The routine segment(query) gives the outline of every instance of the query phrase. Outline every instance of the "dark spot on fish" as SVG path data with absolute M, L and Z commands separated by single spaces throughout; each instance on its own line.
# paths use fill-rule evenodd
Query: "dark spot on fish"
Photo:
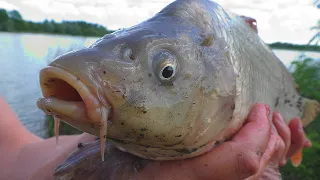
M 293 104 L 289 104 L 290 107 L 293 107 Z
M 196 104 L 194 101 L 193 104 Z
M 104 70 L 103 73 L 104 74 L 108 73 Z
M 174 137 L 181 137 L 183 135 L 177 135 Z
M 155 135 L 156 139 L 158 136 L 159 135 Z
M 187 96 L 184 98 L 188 98 L 188 96 Z
M 122 122 L 119 124 L 124 125 L 124 122 Z
M 77 77 L 77 81 L 81 80 L 79 79 L 81 78 Z
M 140 134 L 140 137 L 144 137 L 144 134 Z
M 235 108 L 235 104 L 232 104 L 230 108 L 232 110 L 236 109 Z
M 279 97 L 277 97 L 276 100 L 275 107 L 278 106 L 279 102 Z
M 148 73 L 148 77 L 152 77 L 152 74 L 150 73 Z
M 129 57 L 131 60 L 136 60 L 136 57 L 132 52 Z
M 199 149 L 197 148 L 193 148 L 191 151 L 193 152 Z
M 143 110 L 143 113 L 146 114 L 148 112 L 145 110 Z
M 289 103 L 290 103 L 290 100 L 286 99 L 284 102 L 284 104 Z
M 80 148 L 84 147 L 83 146 L 83 143 L 78 143 L 77 147 Z

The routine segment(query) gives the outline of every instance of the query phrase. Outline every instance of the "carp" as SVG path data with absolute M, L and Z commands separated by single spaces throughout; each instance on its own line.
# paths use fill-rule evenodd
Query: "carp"
M 255 28 L 244 18 L 226 10 L 214 2 L 206 0 L 177 0 L 167 6 L 153 17 L 137 25 L 105 35 L 89 47 L 60 56 L 40 72 L 40 84 L 44 97 L 37 102 L 38 107 L 56 118 L 56 135 L 58 135 L 58 126 L 60 119 L 80 130 L 100 137 L 100 149 L 95 145 L 91 153 L 100 151 L 103 158 L 124 152 L 131 154 L 133 158 L 140 158 L 150 160 L 172 160 L 196 157 L 211 150 L 211 149 L 229 139 L 242 127 L 252 105 L 256 103 L 264 103 L 269 105 L 271 111 L 278 110 L 288 124 L 291 118 L 299 116 L 306 127 L 315 117 L 319 111 L 319 102 L 301 97 L 298 92 L 293 78 L 286 68 L 269 47 L 260 38 Z M 73 163 L 80 163 L 80 159 L 86 159 L 77 152 L 71 158 Z M 112 145 L 116 149 L 107 149 Z M 71 167 L 69 162 L 65 167 Z

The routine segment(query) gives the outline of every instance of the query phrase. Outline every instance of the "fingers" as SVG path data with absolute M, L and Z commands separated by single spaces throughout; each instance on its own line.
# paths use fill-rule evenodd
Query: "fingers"
M 291 133 L 291 145 L 289 149 L 287 154 L 287 158 L 289 158 L 293 155 L 299 151 L 299 149 L 303 148 L 304 147 L 307 140 L 305 136 L 305 134 L 302 125 L 301 120 L 298 118 L 294 118 L 290 121 L 289 126 Z M 307 144 L 308 146 L 308 141 Z
M 275 112 L 274 111 L 272 120 L 278 133 L 282 140 L 280 141 L 279 142 L 279 150 L 282 150 L 282 153 L 279 154 L 280 162 L 279 166 L 280 165 L 282 166 L 286 164 L 287 159 L 286 155 L 290 147 L 291 143 L 291 135 L 289 127 L 286 125 L 282 117 L 278 112 Z M 283 148 L 280 146 L 284 146 Z
M 254 105 L 247 119 L 247 124 L 243 127 L 241 129 L 234 137 L 232 141 L 237 144 L 241 144 L 246 143 L 257 149 L 258 148 L 262 149 L 266 149 L 267 146 L 269 141 L 270 135 L 270 129 L 271 131 L 270 123 L 268 118 L 270 113 L 269 109 L 266 105 L 262 104 L 258 104 Z
M 205 155 L 193 159 L 189 162 L 194 172 L 201 175 L 200 179 L 209 179 L 213 177 L 217 179 L 244 179 L 257 173 L 260 166 L 260 161 L 268 145 L 270 136 L 270 122 L 268 118 L 269 110 L 264 104 L 258 104 L 253 106 L 247 120 L 247 124 L 237 133 L 231 141 L 224 143 Z M 206 164 L 205 168 L 198 168 L 204 166 Z
M 264 172 L 264 171 L 268 165 L 269 161 L 270 163 L 271 158 L 273 158 L 275 153 L 276 153 L 277 148 L 276 148 L 278 141 L 278 136 L 274 130 L 271 130 L 270 141 L 269 139 L 268 145 L 265 152 L 264 153 L 261 159 L 259 168 L 258 172 L 254 175 L 246 179 L 247 180 L 251 180 L 258 179 Z

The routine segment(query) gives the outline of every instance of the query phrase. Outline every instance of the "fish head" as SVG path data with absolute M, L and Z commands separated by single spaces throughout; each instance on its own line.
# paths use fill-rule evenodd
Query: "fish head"
M 65 54 L 57 58 L 47 67 L 40 71 L 40 82 L 44 97 L 38 101 L 38 107 L 77 128 L 90 134 L 99 135 L 101 121 L 106 121 L 108 125 L 107 132 L 108 141 L 115 143 L 121 150 L 126 151 L 144 158 L 163 160 L 182 158 L 202 153 L 201 148 L 208 145 L 221 130 L 226 127 L 232 113 L 234 79 L 230 80 L 230 75 L 233 70 L 231 65 L 225 63 L 226 53 L 221 47 L 221 43 L 208 47 L 208 36 L 195 26 L 174 23 L 174 18 L 166 19 L 165 24 L 161 18 L 148 21 L 128 29 L 124 29 L 111 34 L 106 35 L 87 48 Z

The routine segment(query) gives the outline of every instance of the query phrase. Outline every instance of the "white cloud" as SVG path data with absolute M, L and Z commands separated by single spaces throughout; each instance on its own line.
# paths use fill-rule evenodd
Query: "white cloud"
M 82 20 L 102 24 L 111 29 L 116 29 L 129 27 L 149 18 L 154 15 L 173 0 L 110 0 L 22 0 L 9 0 L 5 1 L 1 0 L 0 5 L 5 4 L 8 6 L 17 7 L 25 19 L 29 19 L 39 21 L 46 19 L 53 19 L 57 21 L 66 20 Z M 298 43 L 306 43 L 312 37 L 313 33 L 309 30 L 311 26 L 315 25 L 320 15 L 320 11 L 313 4 L 314 0 L 261 0 L 248 0 L 244 1 L 234 0 L 215 0 L 221 6 L 238 14 L 249 16 L 256 19 L 260 35 L 266 42 L 279 41 L 284 41 Z
M 3 8 L 9 10 L 19 10 L 19 7 L 16 6 L 12 4 L 5 1 L 0 1 L 0 8 Z

